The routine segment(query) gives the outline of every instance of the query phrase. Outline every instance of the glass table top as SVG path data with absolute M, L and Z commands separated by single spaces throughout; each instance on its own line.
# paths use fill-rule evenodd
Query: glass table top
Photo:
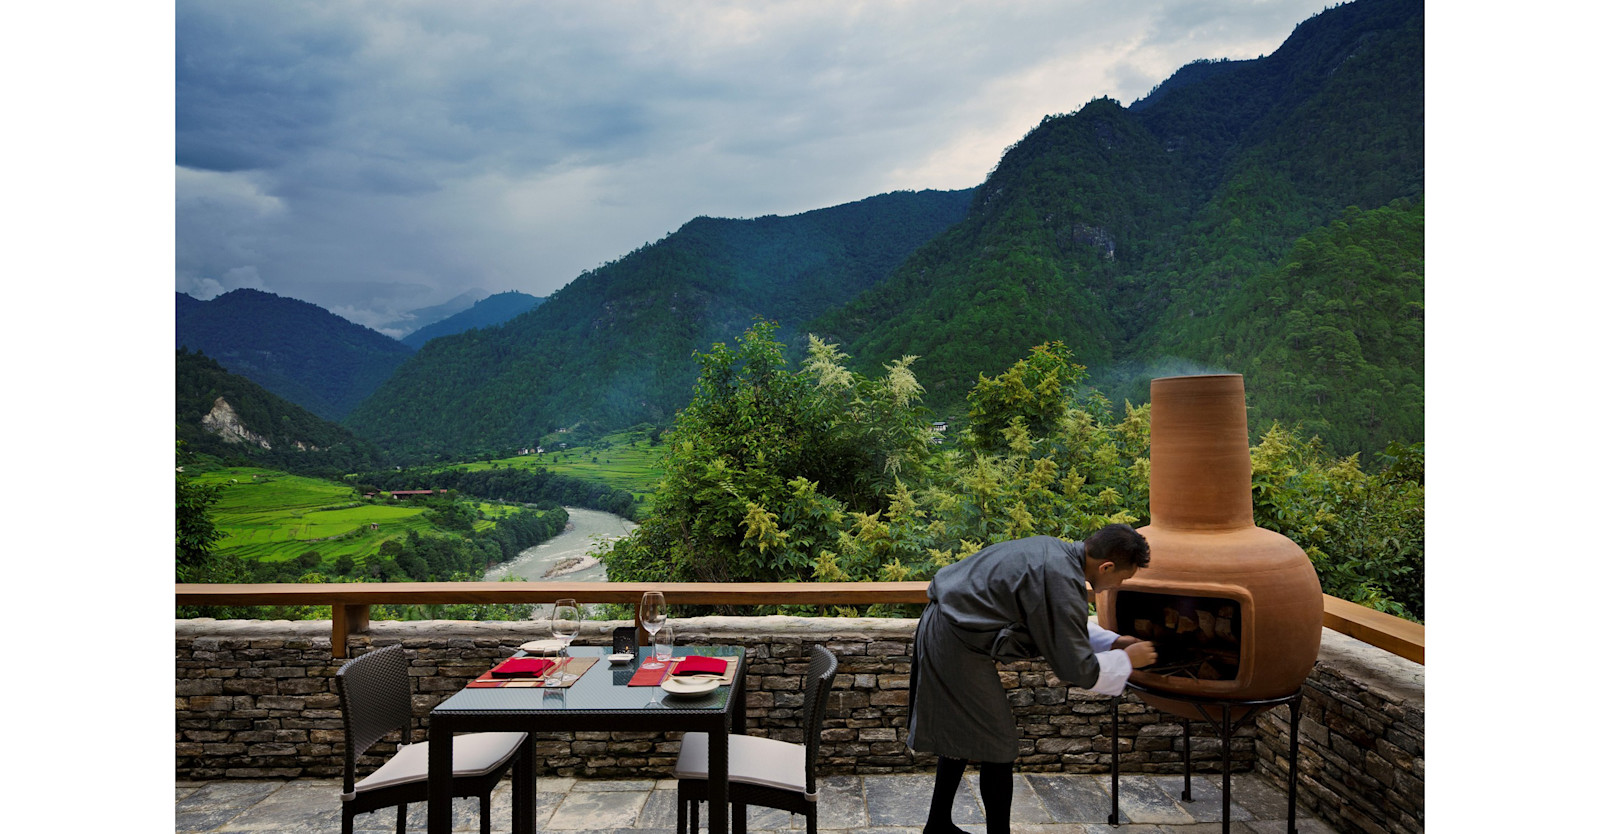
M 658 686 L 627 686 L 645 658 L 638 652 L 632 662 L 610 665 L 605 658 L 610 652 L 609 647 L 572 646 L 569 651 L 573 657 L 598 657 L 598 662 L 586 671 L 576 683 L 566 688 L 521 687 L 511 688 L 464 688 L 433 708 L 434 713 L 465 713 L 506 711 L 566 713 L 665 709 L 670 711 L 725 712 L 734 686 L 724 685 L 701 695 L 683 696 L 667 693 Z M 744 646 L 674 646 L 673 656 L 738 657 L 741 667 L 746 662 Z M 649 706 L 653 695 L 660 706 Z M 735 675 L 744 675 L 742 667 Z

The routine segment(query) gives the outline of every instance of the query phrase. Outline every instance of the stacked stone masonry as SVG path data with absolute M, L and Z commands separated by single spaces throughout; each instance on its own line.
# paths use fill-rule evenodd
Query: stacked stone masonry
M 176 755 L 178 779 L 338 777 L 342 773 L 343 735 L 333 677 L 342 661 L 331 657 L 328 622 L 177 620 L 176 632 Z M 839 656 L 840 668 L 829 700 L 818 764 L 825 773 L 868 774 L 930 769 L 933 757 L 906 749 L 913 620 L 702 617 L 674 622 L 680 643 L 743 645 L 748 649 L 747 702 L 748 733 L 799 742 L 803 676 L 810 646 L 819 642 Z M 1419 831 L 1423 820 L 1422 667 L 1325 630 L 1323 656 L 1307 687 L 1301 723 L 1301 805 L 1351 831 Z M 999 666 L 1022 735 L 1019 771 L 1109 773 L 1113 707 L 1120 717 L 1121 768 L 1128 773 L 1182 773 L 1182 723 L 1131 698 L 1113 699 L 1064 686 L 1041 660 Z M 377 622 L 350 641 L 351 656 L 397 642 L 408 651 L 419 737 L 425 737 L 427 711 L 528 640 L 544 636 L 533 622 Z M 539 736 L 540 773 L 588 777 L 668 777 L 678 751 L 678 734 L 607 732 L 552 733 Z M 1231 753 L 1235 771 L 1257 769 L 1283 786 L 1288 782 L 1288 709 L 1281 706 L 1236 731 Z M 1215 731 L 1195 723 L 1191 756 L 1197 772 L 1220 772 L 1222 747 Z M 606 645 L 617 622 L 585 623 L 579 645 Z M 362 763 L 373 769 L 395 748 L 380 743 Z
M 1319 660 L 1305 687 L 1299 737 L 1300 805 L 1347 831 L 1372 832 L 1419 832 L 1424 830 L 1424 667 L 1325 629 Z M 1278 710 L 1259 720 L 1258 771 L 1280 787 L 1287 787 L 1290 744 L 1288 710 Z

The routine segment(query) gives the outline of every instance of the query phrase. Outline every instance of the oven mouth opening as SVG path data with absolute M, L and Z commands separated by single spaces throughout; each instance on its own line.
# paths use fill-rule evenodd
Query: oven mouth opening
M 1241 604 L 1236 599 L 1120 590 L 1116 594 L 1116 632 L 1154 642 L 1158 658 L 1154 664 L 1134 671 L 1166 677 L 1206 681 L 1232 681 L 1237 679 L 1240 665 L 1240 649 L 1244 636 Z

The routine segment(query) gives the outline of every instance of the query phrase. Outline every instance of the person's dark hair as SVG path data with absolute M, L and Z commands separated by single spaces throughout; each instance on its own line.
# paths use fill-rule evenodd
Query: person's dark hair
M 1150 559 L 1149 546 L 1144 537 L 1128 525 L 1119 523 L 1106 526 L 1092 534 L 1085 540 L 1086 556 L 1098 560 L 1111 560 L 1120 571 L 1132 567 L 1143 568 L 1148 566 Z

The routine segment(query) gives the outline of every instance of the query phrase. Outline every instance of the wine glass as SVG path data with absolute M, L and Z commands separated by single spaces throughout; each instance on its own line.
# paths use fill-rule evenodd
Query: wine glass
M 569 659 L 568 648 L 580 629 L 583 616 L 583 612 L 574 599 L 560 599 L 554 605 L 550 619 L 550 625 L 553 636 L 561 641 L 560 660 L 560 672 L 556 677 L 554 682 L 564 684 L 576 679 L 577 676 L 568 674 L 566 668 Z
M 643 595 L 639 613 L 641 625 L 651 636 L 652 644 L 658 631 L 664 626 L 668 619 L 663 596 L 660 592 L 648 592 Z M 641 668 L 660 668 L 666 664 L 656 661 L 653 656 L 642 664 Z
M 652 637 L 652 656 L 654 664 L 659 667 L 666 666 L 673 654 L 674 636 L 671 628 L 663 623 Z M 662 706 L 659 700 L 660 686 L 668 676 L 664 670 L 660 679 L 652 689 L 652 700 L 645 706 Z

